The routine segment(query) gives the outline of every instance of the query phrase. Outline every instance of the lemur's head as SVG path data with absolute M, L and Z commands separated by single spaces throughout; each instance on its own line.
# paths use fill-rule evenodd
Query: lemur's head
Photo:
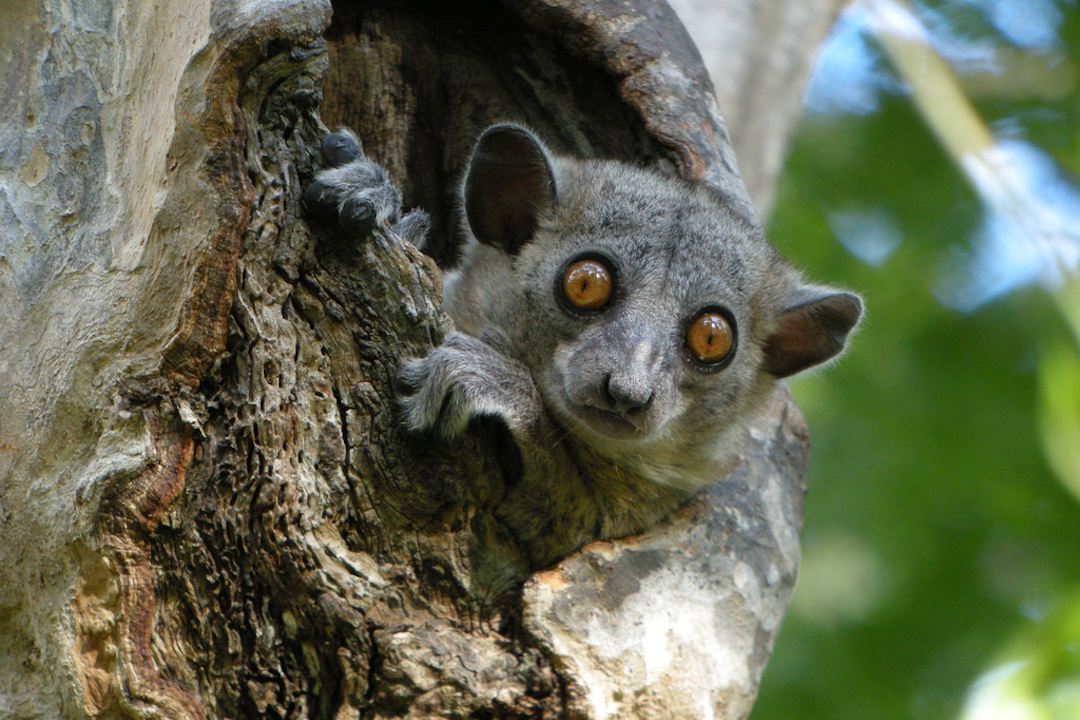
M 506 336 L 531 370 L 549 409 L 568 429 L 600 450 L 622 455 L 641 454 L 656 446 L 713 446 L 742 424 L 775 381 L 837 357 L 861 314 L 861 301 L 853 294 L 806 284 L 767 242 L 762 231 L 734 213 L 718 192 L 707 186 L 608 161 L 582 161 L 553 156 L 529 130 L 511 124 L 488 128 L 474 150 L 463 185 L 464 215 L 474 241 L 467 244 L 457 273 L 448 278 L 444 307 L 463 329 L 476 335 L 493 326 Z

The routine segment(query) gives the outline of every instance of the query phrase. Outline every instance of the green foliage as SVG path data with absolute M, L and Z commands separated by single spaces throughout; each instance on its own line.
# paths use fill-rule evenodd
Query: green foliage
M 792 390 L 807 416 L 814 442 L 801 579 L 752 719 L 817 720 L 1080 718 L 1080 371 L 1077 340 L 1052 297 L 1035 285 L 965 313 L 943 307 L 935 295 L 958 249 L 966 248 L 982 216 L 981 202 L 925 127 L 905 96 L 891 96 L 872 115 L 807 116 L 794 141 L 770 231 L 773 241 L 813 279 L 856 289 L 865 298 L 868 317 L 845 358 L 828 370 L 793 383 Z M 1068 94 L 1051 101 L 1019 91 L 978 99 L 979 112 L 991 122 L 1004 121 L 1070 171 L 1080 170 L 1080 93 L 1074 80 Z M 899 238 L 899 245 L 865 263 L 843 247 L 832 232 L 853 216 L 868 216 Z M 1063 3 L 1064 61 L 1080 68 L 1080 9 Z M 1013 716 L 986 709 L 1023 695 L 1039 713 Z M 996 703 L 978 705 L 987 687 L 1008 674 L 1012 683 Z M 974 27 L 972 3 L 942 2 L 939 6 Z
M 1080 360 L 1077 356 L 1075 343 L 1063 339 L 1056 342 L 1046 342 L 1040 356 L 1039 373 L 1039 416 L 1042 438 L 1047 457 L 1058 478 L 1080 500 L 1080 411 Z

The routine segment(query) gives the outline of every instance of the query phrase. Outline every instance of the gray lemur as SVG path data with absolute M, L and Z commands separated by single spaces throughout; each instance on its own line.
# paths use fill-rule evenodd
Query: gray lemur
M 520 455 L 513 478 L 494 512 L 500 537 L 510 537 L 520 554 L 506 571 L 508 578 L 548 565 L 590 541 L 635 534 L 661 519 L 697 490 L 724 477 L 732 467 L 747 428 L 778 380 L 838 356 L 861 313 L 861 301 L 853 294 L 803 283 L 798 273 L 768 243 L 760 229 L 735 213 L 714 188 L 613 161 L 571 159 L 551 154 L 532 132 L 504 123 L 485 130 L 472 153 L 461 190 L 466 239 L 459 263 L 445 278 L 443 306 L 458 328 L 425 357 L 404 361 L 398 383 L 407 427 L 453 439 L 481 416 L 504 423 Z M 323 172 L 308 195 L 347 214 L 373 171 L 357 147 L 338 168 Z M 398 222 L 396 208 L 360 212 L 393 223 L 415 241 L 426 224 L 410 215 Z

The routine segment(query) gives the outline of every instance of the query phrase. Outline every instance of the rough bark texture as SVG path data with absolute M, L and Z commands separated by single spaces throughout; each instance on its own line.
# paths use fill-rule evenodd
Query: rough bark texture
M 469 569 L 470 530 L 497 497 L 498 467 L 490 438 L 479 433 L 451 447 L 401 432 L 389 384 L 402 356 L 425 353 L 450 327 L 439 309 L 439 271 L 432 261 L 383 231 L 358 244 L 313 235 L 300 213 L 299 195 L 315 170 L 323 123 L 352 125 L 405 189 L 408 201 L 433 212 L 436 239 L 450 237 L 455 179 L 476 131 L 498 118 L 526 120 L 564 151 L 645 161 L 717 184 L 748 217 L 753 216 L 697 55 L 670 9 L 660 1 L 357 2 L 341 8 L 315 1 L 124 3 L 96 5 L 25 1 L 4 4 L 0 122 L 0 370 L 0 717 L 540 717 L 745 717 L 792 588 L 797 563 L 807 439 L 798 410 L 781 394 L 757 426 L 737 472 L 644 537 L 592 546 L 528 582 L 520 598 L 495 607 L 471 592 Z

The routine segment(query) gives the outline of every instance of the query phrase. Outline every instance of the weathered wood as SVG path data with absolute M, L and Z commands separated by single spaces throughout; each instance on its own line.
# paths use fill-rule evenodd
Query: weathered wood
M 408 201 L 432 211 L 444 261 L 451 252 L 455 179 L 477 130 L 497 119 L 524 119 L 565 152 L 633 159 L 713 182 L 753 217 L 695 52 L 666 4 L 658 1 L 359 2 L 332 10 L 327 2 L 254 2 L 86 5 L 15 3 L 6 6 L 0 153 L 0 369 L 0 715 L 19 717 L 743 717 L 748 710 L 795 579 L 805 466 L 806 430 L 789 399 L 778 396 L 734 475 L 647 536 L 590 547 L 532 580 L 518 599 L 494 604 L 477 593 L 470 567 L 477 534 L 499 493 L 498 438 L 480 431 L 452 447 L 401 431 L 389 380 L 402 357 L 430 349 L 450 327 L 439 309 L 439 271 L 433 262 L 385 231 L 359 242 L 313 233 L 302 216 L 301 191 L 319 165 L 315 152 L 327 123 L 352 125 L 405 189 Z

